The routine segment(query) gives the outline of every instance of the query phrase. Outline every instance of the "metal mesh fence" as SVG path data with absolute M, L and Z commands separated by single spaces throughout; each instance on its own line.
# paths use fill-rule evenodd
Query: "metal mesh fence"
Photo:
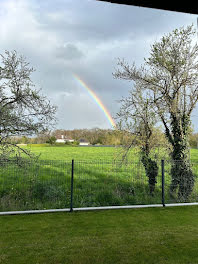
M 75 175 L 74 180 L 74 207 L 106 206 L 146 204 L 161 203 L 161 178 L 159 172 L 156 180 L 154 193 L 150 194 L 148 179 L 145 173 L 145 170 L 141 162 L 133 162 L 127 163 L 99 161 L 90 162 L 84 161 L 75 161 L 74 168 Z
M 72 161 L 46 161 L 42 160 L 38 161 L 23 160 L 19 165 L 14 159 L 12 162 L 0 162 L 0 211 L 13 211 L 45 209 L 59 209 L 71 207 L 71 194 L 73 194 L 73 202 L 72 206 L 75 208 L 81 207 L 116 206 L 148 204 L 162 204 L 163 185 L 164 187 L 164 203 L 191 202 L 198 202 L 198 162 L 185 163 L 181 161 L 164 161 L 164 185 L 162 184 L 162 168 L 161 161 L 157 162 L 157 171 L 155 181 L 151 180 L 143 165 L 140 161 L 121 162 L 117 161 L 106 161 L 102 160 L 96 161 L 82 161 L 74 160 L 73 173 L 74 177 L 72 190 L 71 178 L 72 172 Z
M 0 167 L 0 211 L 19 210 L 49 209 L 50 208 L 64 208 L 69 207 L 70 201 L 70 182 L 71 162 L 55 161 L 29 161 L 25 160 L 19 164 L 15 163 L 17 161 L 1 162 Z
M 177 203 L 194 202 L 198 202 L 198 162 L 196 161 L 165 161 L 165 201 L 167 204 L 170 203 Z

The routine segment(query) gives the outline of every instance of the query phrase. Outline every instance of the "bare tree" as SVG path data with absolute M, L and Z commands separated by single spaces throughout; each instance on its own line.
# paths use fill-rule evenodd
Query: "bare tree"
M 136 85 L 140 86 L 142 90 L 142 94 L 149 94 L 149 101 L 164 126 L 164 131 L 167 138 L 172 147 L 172 151 L 171 156 L 173 161 L 171 170 L 172 182 L 170 190 L 173 195 L 178 187 L 178 196 L 180 200 L 187 200 L 194 186 L 194 177 L 190 165 L 188 151 L 189 151 L 188 138 L 191 122 L 191 114 L 196 105 L 198 98 L 198 47 L 193 38 L 196 32 L 192 26 L 187 26 L 189 27 L 177 29 L 161 38 L 160 42 L 155 42 L 151 48 L 150 57 L 145 60 L 145 64 L 138 69 L 133 63 L 131 66 L 123 60 L 118 61 L 119 69 L 114 73 L 115 78 L 130 80 L 134 81 Z
M 0 158 L 4 160 L 9 160 L 12 155 L 19 157 L 21 153 L 30 154 L 29 152 L 13 143 L 10 139 L 14 136 L 30 136 L 41 132 L 53 125 L 55 118 L 56 107 L 52 105 L 48 99 L 41 94 L 41 90 L 36 90 L 33 83 L 31 80 L 31 75 L 34 70 L 26 61 L 23 56 L 18 56 L 16 51 L 9 52 L 5 50 L 5 54 L 0 55 L 1 60 L 0 63 Z
M 126 156 L 128 151 L 133 147 L 135 142 L 140 146 L 141 161 L 145 169 L 149 184 L 150 194 L 153 194 L 155 187 L 158 170 L 157 162 L 153 159 L 151 155 L 151 150 L 157 145 L 153 140 L 154 125 L 155 127 L 157 120 L 154 110 L 150 104 L 149 95 L 143 95 L 143 92 L 140 86 L 134 84 L 133 90 L 131 90 L 129 96 L 120 100 L 121 106 L 120 111 L 116 114 L 119 121 L 119 130 L 129 132 L 133 135 L 133 139 L 131 140 L 124 146 L 125 150 L 123 157 L 124 159 Z

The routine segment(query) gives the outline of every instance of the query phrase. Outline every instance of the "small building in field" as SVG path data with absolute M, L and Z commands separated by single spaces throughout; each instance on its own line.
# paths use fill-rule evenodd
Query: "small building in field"
M 79 146 L 86 146 L 90 145 L 90 141 L 89 143 L 88 141 L 84 139 L 80 139 L 79 142 Z
M 61 135 L 61 138 L 57 138 L 56 141 L 56 143 L 61 143 L 72 142 L 70 143 L 74 142 L 74 140 L 70 138 L 68 138 L 63 135 Z
M 56 141 L 56 143 L 65 143 L 66 142 L 64 138 L 62 136 L 61 138 L 57 138 Z

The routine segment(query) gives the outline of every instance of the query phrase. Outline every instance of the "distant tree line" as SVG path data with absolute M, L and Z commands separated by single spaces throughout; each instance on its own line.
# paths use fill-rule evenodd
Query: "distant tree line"
M 74 139 L 75 142 L 79 142 L 81 138 L 89 142 L 93 145 L 112 145 L 114 146 L 125 145 L 129 142 L 133 141 L 134 146 L 137 146 L 141 144 L 141 139 L 131 133 L 124 131 L 115 130 L 107 129 L 94 128 L 92 129 L 78 129 L 68 130 L 60 129 L 50 132 L 46 132 L 38 135 L 34 137 L 20 136 L 22 137 L 12 137 L 12 141 L 17 144 L 45 144 L 43 143 L 55 144 L 56 139 L 62 137 L 62 134 L 66 138 Z M 156 128 L 153 133 L 151 141 L 157 141 L 161 147 L 167 144 L 166 140 L 161 129 L 160 128 Z M 196 139 L 192 135 L 192 141 L 195 146 Z M 198 139 L 198 134 L 194 134 L 197 135 Z
M 59 129 L 51 132 L 47 132 L 40 134 L 37 135 L 33 137 L 21 136 L 23 137 L 13 137 L 12 139 L 15 143 L 20 144 L 36 144 L 51 143 L 51 144 L 55 143 L 55 140 L 62 137 L 63 136 L 68 139 L 72 139 L 76 142 L 78 142 L 82 139 L 87 140 L 90 144 L 94 145 L 98 144 L 99 145 L 121 145 L 123 144 L 133 136 L 128 134 L 126 134 L 119 131 L 109 130 L 111 129 L 104 129 L 94 128 L 92 129 L 77 129 L 69 130 Z

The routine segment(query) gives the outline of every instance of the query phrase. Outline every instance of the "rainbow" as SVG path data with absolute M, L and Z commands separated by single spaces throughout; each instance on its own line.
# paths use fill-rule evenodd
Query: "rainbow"
M 114 129 L 116 126 L 115 122 L 111 116 L 107 109 L 102 102 L 98 97 L 93 90 L 90 89 L 87 85 L 80 77 L 75 74 L 73 74 L 73 75 L 75 79 L 76 80 L 77 80 L 80 85 L 86 89 L 91 97 L 92 98 L 93 98 L 96 103 L 103 112 L 105 115 L 105 116 L 112 127 L 113 125 Z

